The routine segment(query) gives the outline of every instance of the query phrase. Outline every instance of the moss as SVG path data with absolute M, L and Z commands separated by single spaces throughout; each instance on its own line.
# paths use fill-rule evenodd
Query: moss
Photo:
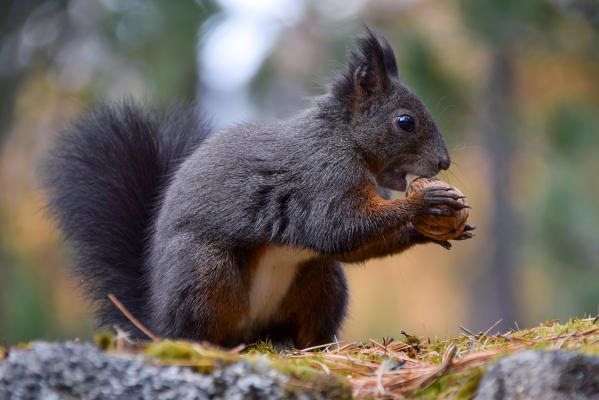
M 255 353 L 262 353 L 277 354 L 277 352 L 271 340 L 267 338 L 268 339 L 258 341 L 255 345 L 251 346 L 246 352 L 250 354 Z
M 455 396 L 456 400 L 465 400 L 473 398 L 477 390 L 479 383 L 487 369 L 479 367 L 472 371 L 472 372 L 465 380 L 462 386 L 460 387 Z
M 323 374 L 322 368 L 318 369 L 314 366 L 321 362 L 316 354 L 314 357 L 297 359 L 279 359 L 271 360 L 270 366 L 280 372 L 302 381 L 309 381 L 314 378 Z
M 422 390 L 411 393 L 408 398 L 427 399 L 447 399 L 464 400 L 471 399 L 475 394 L 480 380 L 484 374 L 485 368 L 479 367 L 463 373 L 445 375 L 428 387 Z
M 145 349 L 145 353 L 150 356 L 157 358 L 163 361 L 168 360 L 172 361 L 181 360 L 189 361 L 197 358 L 197 351 L 193 348 L 193 344 L 186 342 L 180 342 L 167 339 L 156 343 L 150 343 Z
M 329 375 L 320 373 L 312 376 L 311 380 L 301 380 L 291 379 L 285 387 L 285 390 L 288 394 L 290 398 L 299 398 L 303 394 L 311 394 L 310 398 L 315 398 L 314 394 L 321 395 L 317 397 L 329 399 L 338 400 L 352 399 L 351 387 L 348 381 L 336 375 Z
M 285 358 L 271 359 L 269 366 L 291 378 L 284 389 L 291 395 L 288 397 L 300 397 L 302 393 L 310 394 L 312 399 L 316 393 L 327 399 L 352 399 L 351 387 L 348 381 L 342 375 L 331 372 L 322 360 L 322 356 L 318 352 L 314 352 L 312 357 L 295 359 L 291 358 Z
M 94 343 L 101 349 L 105 351 L 109 351 L 114 350 L 116 346 L 116 342 L 115 338 L 113 334 L 109 332 L 99 332 L 94 334 L 93 339 Z
M 210 373 L 216 368 L 240 360 L 238 355 L 225 352 L 213 349 L 207 349 L 193 342 L 177 341 L 167 339 L 156 343 L 151 343 L 145 347 L 144 352 L 147 356 L 153 357 L 164 363 L 168 364 L 187 365 L 202 373 Z

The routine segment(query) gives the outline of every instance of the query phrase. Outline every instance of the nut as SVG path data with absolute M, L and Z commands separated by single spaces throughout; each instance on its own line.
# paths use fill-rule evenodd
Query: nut
M 457 217 L 433 215 L 426 215 L 414 223 L 414 227 L 421 233 L 426 236 L 435 240 L 442 241 L 453 239 L 460 236 L 464 229 L 469 213 L 469 208 L 463 208 L 459 210 L 450 209 Z M 450 193 L 453 192 L 459 195 L 463 195 L 461 191 L 453 186 L 445 182 L 435 178 L 430 178 L 420 177 L 411 182 L 406 192 L 407 196 L 425 191 L 429 187 L 446 187 L 451 188 Z M 450 208 L 444 205 L 438 205 L 437 208 L 444 209 Z M 461 203 L 467 204 L 464 198 L 456 200 Z

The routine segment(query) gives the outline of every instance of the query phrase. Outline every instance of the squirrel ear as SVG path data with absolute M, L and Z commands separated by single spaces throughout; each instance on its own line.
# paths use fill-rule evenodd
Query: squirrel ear
M 366 34 L 357 40 L 359 50 L 352 52 L 349 56 L 347 72 L 337 79 L 333 84 L 332 91 L 334 96 L 343 103 L 351 115 L 368 109 L 372 103 L 371 98 L 378 93 L 385 93 L 391 88 L 391 79 L 398 76 L 398 72 L 394 53 L 386 38 L 381 33 L 375 33 L 366 27 Z

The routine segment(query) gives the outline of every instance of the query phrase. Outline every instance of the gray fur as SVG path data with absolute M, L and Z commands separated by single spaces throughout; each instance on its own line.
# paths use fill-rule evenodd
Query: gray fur
M 398 78 L 385 72 L 385 64 L 376 59 L 363 59 L 367 65 L 355 64 L 353 68 L 370 68 L 379 71 L 367 98 L 353 100 L 371 102 L 372 106 L 348 120 L 348 99 L 339 99 L 333 92 L 314 99 L 311 107 L 290 120 L 269 124 L 244 124 L 216 133 L 205 141 L 180 167 L 167 191 L 155 225 L 150 254 L 152 307 L 155 324 L 163 335 L 202 337 L 209 331 L 216 313 L 212 304 L 196 301 L 207 296 L 219 282 L 206 282 L 206 278 L 243 282 L 249 255 L 253 249 L 266 243 L 285 244 L 314 250 L 333 267 L 337 264 L 335 255 L 355 250 L 387 226 L 408 223 L 403 214 L 393 218 L 359 217 L 363 199 L 351 196 L 352 191 L 368 182 L 383 181 L 407 173 L 428 176 L 438 173 L 440 161 L 449 158 L 442 138 L 426 107 Z M 409 133 L 399 131 L 393 120 L 402 112 L 408 112 L 417 119 L 417 131 Z M 359 83 L 346 78 L 352 92 L 361 97 Z M 237 290 L 239 283 L 231 282 L 230 289 Z M 373 36 L 365 43 L 378 43 Z M 231 332 L 232 343 L 239 339 Z M 326 312 L 328 305 L 322 303 L 322 309 Z M 345 295 L 338 300 L 346 304 Z

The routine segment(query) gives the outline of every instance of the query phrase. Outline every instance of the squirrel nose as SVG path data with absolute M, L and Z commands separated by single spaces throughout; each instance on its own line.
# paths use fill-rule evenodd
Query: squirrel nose
M 450 167 L 451 161 L 449 157 L 450 156 L 445 156 L 438 161 L 438 166 L 439 170 L 446 170 Z

